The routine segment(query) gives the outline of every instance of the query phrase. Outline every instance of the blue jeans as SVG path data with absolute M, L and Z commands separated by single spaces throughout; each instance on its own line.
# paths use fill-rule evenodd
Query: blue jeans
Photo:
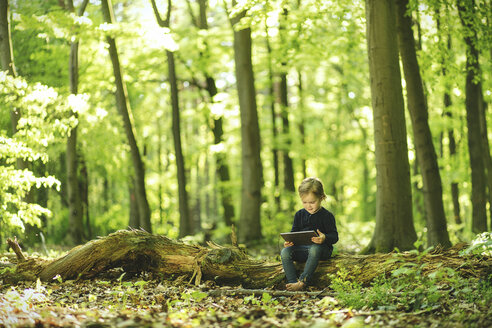
M 332 253 L 332 246 L 325 244 L 320 245 L 318 244 L 314 244 L 310 245 L 302 245 L 283 248 L 281 252 L 281 257 L 282 263 L 286 277 L 288 283 L 294 283 L 299 280 L 307 284 L 310 282 L 320 260 L 325 260 L 329 259 Z M 298 280 L 295 266 L 293 261 L 302 262 L 306 262 L 304 269 Z

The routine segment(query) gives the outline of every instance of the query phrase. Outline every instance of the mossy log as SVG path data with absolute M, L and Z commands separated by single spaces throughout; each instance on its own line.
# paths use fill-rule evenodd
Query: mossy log
M 242 249 L 232 246 L 226 247 L 211 243 L 207 247 L 186 244 L 172 240 L 164 236 L 155 235 L 139 230 L 122 230 L 104 237 L 90 241 L 83 245 L 71 249 L 66 255 L 50 261 L 32 257 L 18 260 L 15 273 L 17 279 L 28 280 L 39 278 L 43 281 L 49 281 L 57 277 L 64 279 L 89 279 L 105 273 L 114 268 L 122 268 L 126 273 L 133 274 L 143 272 L 150 272 L 165 278 L 181 276 L 187 276 L 190 282 L 199 284 L 205 280 L 212 280 L 219 284 L 238 285 L 248 288 L 278 287 L 283 285 L 284 277 L 281 263 L 260 261 L 251 258 Z M 422 274 L 428 274 L 442 267 L 449 267 L 466 276 L 488 276 L 491 272 L 492 257 L 460 257 L 457 248 L 444 251 L 438 250 L 424 255 L 415 253 L 360 255 L 339 254 L 330 260 L 321 262 L 317 270 L 316 287 L 323 288 L 329 285 L 330 276 L 343 269 L 347 277 L 363 284 L 368 284 L 380 275 L 389 273 L 407 262 L 420 263 Z

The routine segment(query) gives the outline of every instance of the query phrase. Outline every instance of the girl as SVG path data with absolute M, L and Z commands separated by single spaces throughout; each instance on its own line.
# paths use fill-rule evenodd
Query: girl
M 313 230 L 317 232 L 318 236 L 311 239 L 314 244 L 308 245 L 295 245 L 291 242 L 285 242 L 281 254 L 282 263 L 287 280 L 286 289 L 292 291 L 298 291 L 304 289 L 310 282 L 320 260 L 327 260 L 331 255 L 333 250 L 333 246 L 338 240 L 338 233 L 336 227 L 335 219 L 333 214 L 321 206 L 321 202 L 326 198 L 322 182 L 317 178 L 310 177 L 303 180 L 298 189 L 298 192 L 304 208 L 298 211 L 295 215 L 291 232 Z M 293 261 L 305 262 L 304 270 L 298 279 Z

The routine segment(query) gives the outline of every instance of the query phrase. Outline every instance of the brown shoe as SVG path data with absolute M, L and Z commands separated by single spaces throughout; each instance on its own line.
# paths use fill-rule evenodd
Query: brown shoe
M 304 289 L 305 287 L 305 283 L 301 281 L 299 281 L 295 283 L 291 283 L 286 285 L 286 289 L 290 291 L 300 291 Z

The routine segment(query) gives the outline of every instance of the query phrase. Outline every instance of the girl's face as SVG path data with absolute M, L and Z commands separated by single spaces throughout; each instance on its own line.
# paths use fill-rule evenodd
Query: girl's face
M 300 197 L 303 204 L 304 209 L 306 209 L 310 214 L 314 214 L 315 213 L 320 209 L 321 205 L 321 199 L 315 195 L 311 192 L 306 194 L 305 194 Z

